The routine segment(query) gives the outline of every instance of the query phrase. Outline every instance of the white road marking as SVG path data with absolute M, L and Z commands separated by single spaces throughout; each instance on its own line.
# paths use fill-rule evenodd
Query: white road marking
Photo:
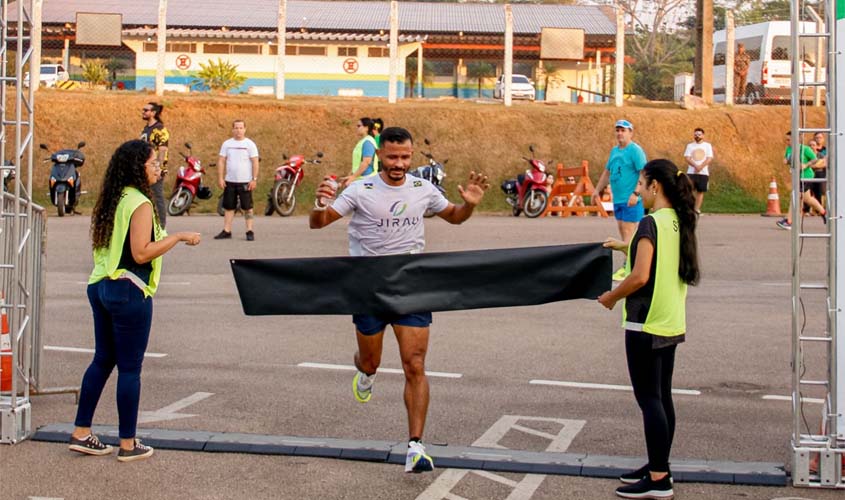
M 44 350 L 59 351 L 65 352 L 84 353 L 95 353 L 94 349 L 86 348 L 69 347 L 59 346 L 51 346 L 47 345 L 49 346 L 44 346 Z M 168 355 L 165 353 L 157 353 L 147 352 L 143 355 L 146 357 L 153 358 L 162 358 Z
M 524 416 L 506 415 L 501 418 L 477 440 L 473 444 L 473 446 L 502 449 L 506 449 L 499 443 L 509 431 L 527 432 L 532 435 L 546 437 L 551 441 L 546 451 L 557 452 L 565 452 L 577 434 L 583 427 L 586 421 Z M 473 474 L 512 488 L 512 492 L 507 496 L 507 500 L 527 500 L 531 498 L 546 476 L 528 473 L 521 481 L 515 481 L 495 473 L 482 470 L 470 470 L 448 469 L 441 473 L 433 483 L 419 496 L 416 500 L 468 500 L 450 491 L 468 474 Z M 546 433 L 518 424 L 522 422 L 533 421 L 550 422 L 562 425 L 561 431 L 557 434 Z M 470 456 L 500 458 L 504 455 L 485 454 L 477 453 Z
M 306 362 L 301 362 L 297 366 L 305 368 L 311 368 L 337 370 L 352 371 L 356 370 L 355 366 L 351 365 L 346 365 Z M 461 378 L 462 374 L 458 373 L 426 371 L 426 375 L 431 377 L 452 378 Z M 403 370 L 388 368 L 379 368 L 377 373 L 404 374 Z
M 762 396 L 762 400 L 785 401 L 792 402 L 792 396 L 771 395 L 766 395 Z M 818 398 L 806 398 L 802 398 L 802 402 L 813 404 L 824 404 L 825 400 Z
M 626 391 L 630 392 L 634 389 L 630 386 L 620 385 L 602 384 L 578 382 L 559 381 L 547 380 L 540 380 L 536 379 L 529 381 L 529 384 L 536 385 L 545 385 L 567 387 L 588 389 L 607 390 Z M 698 390 L 682 389 L 672 389 L 672 394 L 689 395 L 699 396 L 702 393 Z
M 213 395 L 213 393 L 197 392 L 192 395 L 175 402 L 158 410 L 152 411 L 141 411 L 139 417 L 139 423 L 146 423 L 179 419 L 192 417 L 197 415 L 191 414 L 181 414 L 176 412 L 205 399 Z

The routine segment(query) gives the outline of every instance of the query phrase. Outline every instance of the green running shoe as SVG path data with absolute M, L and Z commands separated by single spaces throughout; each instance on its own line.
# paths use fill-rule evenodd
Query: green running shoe
M 623 267 L 619 269 L 612 275 L 612 280 L 615 281 L 623 281 L 629 274 L 625 268 L 626 267 Z
M 372 398 L 372 387 L 374 382 L 375 374 L 368 376 L 364 373 L 360 371 L 357 371 L 353 379 L 352 387 L 354 396 L 357 401 L 361 403 L 366 403 Z

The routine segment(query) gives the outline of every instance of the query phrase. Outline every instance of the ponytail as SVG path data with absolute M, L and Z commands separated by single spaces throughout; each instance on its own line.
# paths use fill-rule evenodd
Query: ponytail
M 148 102 L 148 103 L 152 108 L 154 115 L 155 120 L 163 124 L 163 122 L 161 116 L 164 106 L 160 104 L 153 102 Z
M 700 278 L 700 274 L 697 250 L 697 239 L 696 235 L 697 215 L 694 209 L 695 205 L 695 200 L 692 182 L 689 177 L 672 162 L 666 159 L 658 159 L 648 162 L 642 171 L 647 183 L 658 182 L 662 187 L 665 195 L 677 214 L 680 225 L 680 244 L 679 277 L 686 283 L 690 285 L 696 285 Z

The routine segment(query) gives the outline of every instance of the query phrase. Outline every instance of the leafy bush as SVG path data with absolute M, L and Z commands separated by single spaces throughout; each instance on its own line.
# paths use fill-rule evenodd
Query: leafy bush
M 240 75 L 237 70 L 238 66 L 222 59 L 218 57 L 217 61 L 210 61 L 206 64 L 200 63 L 201 71 L 198 72 L 199 79 L 194 81 L 194 85 L 197 85 L 204 89 L 221 92 L 225 92 L 238 87 L 246 81 L 246 76 Z
M 100 60 L 90 60 L 82 63 L 82 78 L 92 86 L 96 85 L 105 84 L 108 80 L 109 72 L 105 65 Z

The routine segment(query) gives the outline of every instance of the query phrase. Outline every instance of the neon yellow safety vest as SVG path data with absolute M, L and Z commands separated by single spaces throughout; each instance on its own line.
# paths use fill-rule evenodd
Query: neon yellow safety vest
M 640 331 L 664 337 L 671 337 L 684 334 L 686 329 L 685 312 L 687 285 L 679 276 L 680 238 L 679 221 L 675 210 L 671 208 L 663 208 L 647 216 L 654 218 L 657 230 L 657 246 L 655 254 L 656 260 L 653 295 L 645 323 L 627 322 L 626 308 L 623 306 L 623 327 L 629 330 Z M 632 268 L 631 253 L 633 239 L 629 245 L 626 269 L 630 274 Z
M 355 173 L 360 166 L 363 159 L 363 147 L 366 142 L 371 142 L 374 148 L 378 149 L 376 141 L 372 136 L 367 135 L 357 143 L 353 151 L 352 158 L 352 168 L 351 173 Z M 371 163 L 365 171 L 359 178 L 367 177 L 375 175 L 378 173 L 378 158 L 375 153 Z
M 128 270 L 118 268 L 130 226 L 131 217 L 135 210 L 143 203 L 148 203 L 152 206 L 151 201 L 138 189 L 129 186 L 124 188 L 121 198 L 117 206 L 114 221 L 114 225 L 109 246 L 104 248 L 95 249 L 93 253 L 94 261 L 94 268 L 89 278 L 88 284 L 96 283 L 106 278 L 114 280 L 122 277 Z M 152 297 L 155 293 L 160 279 L 162 258 L 160 255 L 151 261 L 152 269 L 149 281 L 143 289 L 145 297 Z M 154 217 L 153 221 L 155 238 L 156 242 L 163 239 L 167 234 Z

